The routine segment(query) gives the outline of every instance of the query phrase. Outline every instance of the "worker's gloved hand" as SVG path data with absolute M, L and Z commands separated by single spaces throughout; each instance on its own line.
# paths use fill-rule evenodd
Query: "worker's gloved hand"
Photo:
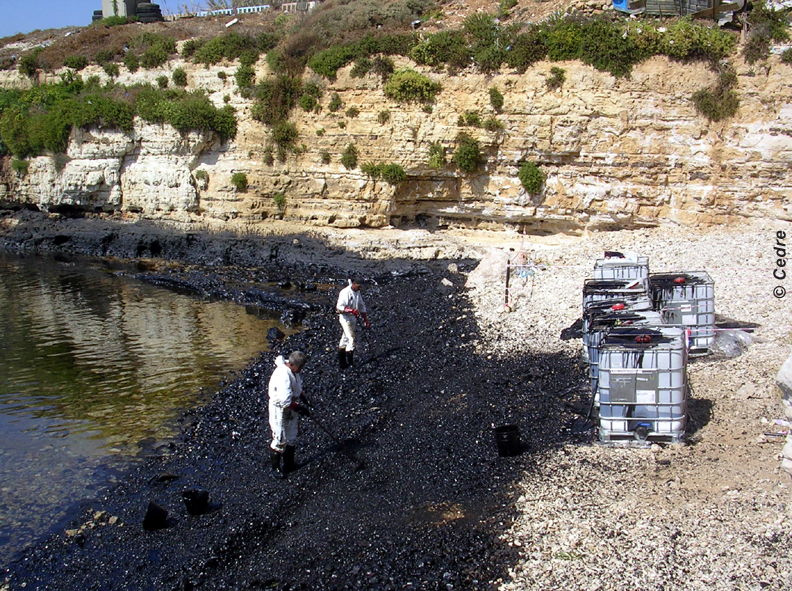
M 364 328 L 369 329 L 371 326 L 370 322 L 368 318 L 367 313 L 363 312 L 365 313 L 361 313 Z
M 307 407 L 301 405 L 296 402 L 292 401 L 289 408 L 295 412 L 300 416 L 305 417 L 309 417 L 311 413 Z
M 360 314 L 357 310 L 350 307 L 345 307 L 344 312 L 345 313 L 354 315 L 357 318 L 359 318 Z

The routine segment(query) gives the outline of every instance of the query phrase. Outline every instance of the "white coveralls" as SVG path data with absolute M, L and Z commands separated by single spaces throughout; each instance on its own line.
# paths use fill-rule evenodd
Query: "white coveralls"
M 353 314 L 344 313 L 344 309 L 348 307 L 358 311 L 362 314 L 366 313 L 366 309 L 361 292 L 352 290 L 351 283 L 339 293 L 336 310 L 339 314 L 339 319 L 343 332 L 338 347 L 347 351 L 355 351 L 355 335 L 357 320 Z
M 275 362 L 276 368 L 271 376 L 268 389 L 269 401 L 268 409 L 269 413 L 269 422 L 272 433 L 271 449 L 282 453 L 287 445 L 295 447 L 299 431 L 299 415 L 288 406 L 302 395 L 302 379 L 300 375 L 293 373 L 282 356 L 278 356 Z

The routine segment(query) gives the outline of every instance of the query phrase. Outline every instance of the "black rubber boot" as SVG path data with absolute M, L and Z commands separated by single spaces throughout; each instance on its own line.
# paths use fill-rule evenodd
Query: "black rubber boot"
M 287 474 L 294 471 L 298 468 L 297 464 L 295 462 L 295 446 L 286 446 L 283 455 L 283 472 Z
M 283 454 L 274 450 L 270 450 L 270 456 L 272 472 L 272 476 L 276 479 L 281 480 L 285 478 L 285 473 L 281 466 L 281 458 Z
M 354 351 L 346 351 L 346 363 L 348 367 L 352 367 L 354 365 L 353 360 L 354 355 Z
M 347 353 L 344 348 L 339 348 L 338 351 L 339 366 L 341 370 L 343 370 L 350 366 L 347 360 Z

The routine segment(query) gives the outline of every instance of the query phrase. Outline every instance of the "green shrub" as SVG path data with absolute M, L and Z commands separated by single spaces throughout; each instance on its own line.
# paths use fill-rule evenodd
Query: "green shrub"
M 341 163 L 349 170 L 353 169 L 357 166 L 358 158 L 358 151 L 354 144 L 349 144 L 346 148 L 341 157 Z
M 383 164 L 380 169 L 383 180 L 393 185 L 395 185 L 406 180 L 407 177 L 403 167 L 397 164 Z
M 331 160 L 331 156 L 329 152 L 325 151 L 324 150 L 321 154 L 321 160 L 322 164 L 326 164 L 324 165 L 330 164 Z
M 276 145 L 285 149 L 293 149 L 299 136 L 296 126 L 293 122 L 283 120 L 274 124 L 272 132 L 272 140 Z
M 482 127 L 486 130 L 492 132 L 502 131 L 504 128 L 504 124 L 495 117 L 490 117 L 482 123 Z
M 355 118 L 359 116 L 360 112 L 358 108 L 353 106 L 347 109 L 345 113 L 347 117 L 351 118 Z
M 172 74 L 171 79 L 175 86 L 183 88 L 187 86 L 187 76 L 186 72 L 183 68 L 179 67 L 174 70 Z
M 103 49 L 96 52 L 94 60 L 97 65 L 102 65 L 113 60 L 115 56 L 115 52 L 111 50 L 107 50 Z
M 395 70 L 395 68 L 393 60 L 387 57 L 381 56 L 376 56 L 372 61 L 372 73 L 379 75 L 384 82 Z
M 678 60 L 688 60 L 697 59 L 706 60 L 714 63 L 724 58 L 733 52 L 735 45 L 736 39 L 731 33 L 717 28 L 713 29 L 693 23 L 689 18 L 684 18 L 669 24 L 667 32 L 663 34 L 658 45 L 656 52 Z
M 124 66 L 132 73 L 136 72 L 140 66 L 138 58 L 132 51 L 128 51 L 124 56 L 123 61 Z
M 85 68 L 88 64 L 87 58 L 83 56 L 72 55 L 66 57 L 64 61 L 64 65 L 69 68 L 79 71 Z
M 14 159 L 11 163 L 12 169 L 19 175 L 24 177 L 28 174 L 29 166 L 29 162 L 26 160 L 18 159 Z
M 342 108 L 343 104 L 337 92 L 332 94 L 330 102 L 328 106 L 329 111 L 336 112 Z
M 463 23 L 463 28 L 468 38 L 472 39 L 474 45 L 483 46 L 492 46 L 498 38 L 499 28 L 493 16 L 487 13 L 479 12 L 474 12 L 466 17 Z
M 734 116 L 739 109 L 739 98 L 733 89 L 737 81 L 737 77 L 733 70 L 727 68 L 721 72 L 718 83 L 712 88 L 699 90 L 692 95 L 692 100 L 697 111 L 711 121 L 720 121 Z
M 373 65 L 371 60 L 367 57 L 361 57 L 356 60 L 354 67 L 350 71 L 350 76 L 354 78 L 361 78 L 368 74 L 372 69 Z
M 501 112 L 504 104 L 504 98 L 502 94 L 497 87 L 492 87 L 489 89 L 490 103 L 493 109 L 497 112 Z
M 453 162 L 464 172 L 471 173 L 477 169 L 482 159 L 478 141 L 469 135 L 463 132 L 458 135 L 456 139 L 457 147 L 452 157 Z
M 342 120 L 338 121 L 338 127 L 341 129 L 346 129 L 346 125 L 347 125 L 345 120 Z
M 781 55 L 781 59 L 782 63 L 788 64 L 792 64 L 792 49 L 787 49 L 783 51 Z
M 36 75 L 40 67 L 39 65 L 38 58 L 39 51 L 35 50 L 22 56 L 19 61 L 18 71 L 23 75 L 32 78 Z
M 312 95 L 305 93 L 299 98 L 299 105 L 304 111 L 309 112 L 314 110 L 318 104 L 317 100 Z
M 545 28 L 543 38 L 546 49 L 547 58 L 554 61 L 578 60 L 581 56 L 581 49 L 583 42 L 583 30 L 579 23 L 567 19 L 563 19 L 552 23 Z
M 640 62 L 648 56 L 641 52 L 631 36 L 625 35 L 622 27 L 604 18 L 596 18 L 584 23 L 581 27 L 580 57 L 583 62 L 601 71 L 606 71 L 617 77 L 624 77 L 629 75 L 634 65 Z
M 547 33 L 545 28 L 534 25 L 526 32 L 515 37 L 511 44 L 510 48 L 506 54 L 506 62 L 508 66 L 514 68 L 521 74 L 534 64 L 545 59 L 548 53 L 547 44 Z
M 169 123 L 180 132 L 195 131 L 211 131 L 217 134 L 222 141 L 235 138 L 237 131 L 237 122 L 234 110 L 229 104 L 218 110 L 204 93 L 198 91 L 190 93 L 179 90 L 162 90 L 149 87 L 139 87 L 135 104 L 138 115 L 145 120 L 154 123 Z
M 283 213 L 285 211 L 286 203 L 286 198 L 285 193 L 281 193 L 274 194 L 273 199 L 274 203 L 279 212 Z
M 255 89 L 253 93 L 255 101 L 251 113 L 254 119 L 268 125 L 273 125 L 279 121 L 288 119 L 290 111 L 296 106 L 299 98 L 303 93 L 302 82 L 299 77 L 281 74 L 272 79 L 267 79 L 261 82 Z
M 161 90 L 145 85 L 128 88 L 111 85 L 102 86 L 97 79 L 84 82 L 73 73 L 63 75 L 61 83 L 40 85 L 24 92 L 11 94 L 0 91 L 0 136 L 2 143 L 18 157 L 36 156 L 46 151 L 56 154 L 65 152 L 72 129 L 98 126 L 132 132 L 135 114 L 150 122 L 171 124 L 179 131 L 214 131 L 223 141 L 236 135 L 236 117 L 231 106 L 217 110 L 204 94 L 172 90 Z
M 428 166 L 435 170 L 441 170 L 446 164 L 446 160 L 445 149 L 440 142 L 436 142 L 430 145 L 428 152 Z
M 742 53 L 745 60 L 749 65 L 765 59 L 769 56 L 771 43 L 769 38 L 758 35 L 752 35 L 746 42 L 743 48 Z
M 762 0 L 754 4 L 753 8 L 748 14 L 748 39 L 743 48 L 743 55 L 749 64 L 765 59 L 769 56 L 771 43 L 775 42 L 780 43 L 788 40 L 789 14 L 787 10 L 775 10 Z
M 202 40 L 193 38 L 185 41 L 182 47 L 181 53 L 184 58 L 189 59 L 193 57 L 195 53 L 205 42 L 205 40 Z
M 442 88 L 441 84 L 433 81 L 427 77 L 413 70 L 405 69 L 394 73 L 385 85 L 384 90 L 384 94 L 390 98 L 399 102 L 410 102 L 415 101 L 428 103 L 433 101 Z
M 402 166 L 395 164 L 378 164 L 370 162 L 361 165 L 361 171 L 375 180 L 381 178 L 387 182 L 394 185 L 406 180 L 406 174 Z
M 457 125 L 460 126 L 481 127 L 481 121 L 480 117 L 478 113 L 474 111 L 467 111 L 463 114 L 458 117 Z
M 557 67 L 553 66 L 555 67 L 551 67 L 550 73 L 550 77 L 546 81 L 546 85 L 548 89 L 554 90 L 562 87 L 565 80 L 565 69 Z
M 383 125 L 390 121 L 391 116 L 389 110 L 383 110 L 378 113 L 378 122 Z
M 245 66 L 253 66 L 257 63 L 259 56 L 259 51 L 250 49 L 245 49 L 240 53 L 239 58 L 240 65 Z
M 203 169 L 199 169 L 194 172 L 194 178 L 199 181 L 206 182 L 208 182 L 209 178 L 208 172 Z
M 506 50 L 498 46 L 493 45 L 481 48 L 475 52 L 474 59 L 478 67 L 479 71 L 486 73 L 498 71 L 506 59 Z
M 315 55 L 308 60 L 309 67 L 316 73 L 329 79 L 334 79 L 337 74 L 337 70 L 351 62 L 356 56 L 356 50 L 353 46 L 347 45 L 335 45 Z
M 138 52 L 142 51 L 142 55 L 139 56 L 139 62 L 141 66 L 147 69 L 153 69 L 162 66 L 168 59 L 170 55 L 176 53 L 176 44 L 173 38 L 160 34 L 145 31 L 139 35 L 130 42 L 130 52 L 134 50 Z
M 410 52 L 410 58 L 417 63 L 435 68 L 442 65 L 446 64 L 454 68 L 464 68 L 471 64 L 472 52 L 463 34 L 458 31 L 442 31 L 434 34 L 427 34 L 424 40 L 413 48 Z
M 206 65 L 214 65 L 225 59 L 231 61 L 241 59 L 244 53 L 247 65 L 251 65 L 257 61 L 262 45 L 267 45 L 267 41 L 262 42 L 235 32 L 230 33 L 210 39 L 195 49 L 192 58 L 195 63 L 202 63 Z
M 376 180 L 380 177 L 381 172 L 380 165 L 373 162 L 368 162 L 361 165 L 360 170 L 365 174 Z
M 536 194 L 540 192 L 543 186 L 545 179 L 544 174 L 533 162 L 525 162 L 521 164 L 518 173 L 518 177 L 525 190 L 530 194 Z
M 305 93 L 313 97 L 318 100 L 322 97 L 323 91 L 320 85 L 316 82 L 312 81 L 307 81 L 304 85 L 303 89 Z
M 240 65 L 237 69 L 234 76 L 238 86 L 240 89 L 251 88 L 254 86 L 256 77 L 254 68 L 249 65 Z
M 112 27 L 125 25 L 138 19 L 134 17 L 128 18 L 124 16 L 113 15 L 102 19 L 91 25 L 103 25 L 107 27 Z
M 240 192 L 246 192 L 248 185 L 248 180 L 246 174 L 242 172 L 237 172 L 232 174 L 230 183 Z
M 160 46 L 155 46 L 146 50 L 140 58 L 140 65 L 146 69 L 154 69 L 159 67 L 166 63 L 168 59 L 168 54 L 164 47 Z
M 119 76 L 120 72 L 118 64 L 109 62 L 102 65 L 103 70 L 110 78 L 115 78 Z
M 271 147 L 267 147 L 264 152 L 263 157 L 263 161 L 265 165 L 270 166 L 274 163 L 274 159 L 273 152 Z
M 161 75 L 156 78 L 159 88 L 164 89 L 168 88 L 169 81 L 168 77 L 164 75 Z
M 224 81 L 226 80 L 228 76 L 226 72 L 221 70 L 222 71 L 218 71 L 217 75 L 219 79 Z

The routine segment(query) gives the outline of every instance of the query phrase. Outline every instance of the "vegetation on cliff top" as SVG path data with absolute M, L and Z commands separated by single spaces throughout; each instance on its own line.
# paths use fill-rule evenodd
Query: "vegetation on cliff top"
M 51 70 L 66 64 L 73 69 L 59 83 L 36 86 L 28 91 L 0 90 L 0 152 L 11 150 L 18 158 L 65 150 L 71 128 L 97 126 L 130 130 L 134 116 L 153 122 L 170 123 L 179 130 L 214 131 L 223 140 L 236 136 L 236 119 L 232 107 L 216 108 L 203 93 L 167 88 L 169 80 L 164 76 L 159 89 L 147 85 L 126 87 L 110 83 L 103 86 L 95 79 L 82 80 L 78 72 L 92 62 L 101 65 L 111 80 L 119 75 L 118 61 L 130 71 L 160 67 L 175 54 L 178 38 L 184 40 L 182 57 L 207 66 L 225 61 L 240 62 L 235 77 L 243 96 L 253 100 L 253 118 L 272 127 L 288 119 L 291 111 L 298 103 L 305 111 L 320 110 L 321 87 L 302 78 L 306 67 L 325 78 L 334 78 L 340 68 L 354 63 L 353 72 L 356 77 L 372 72 L 382 76 L 385 95 L 398 102 L 417 101 L 430 105 L 441 90 L 439 83 L 411 69 L 396 70 L 388 56 L 406 56 L 421 65 L 453 74 L 470 66 L 487 73 L 508 67 L 522 73 L 538 61 L 578 60 L 619 77 L 629 76 L 633 66 L 656 54 L 683 61 L 702 60 L 715 64 L 735 52 L 737 34 L 685 18 L 667 20 L 625 19 L 613 14 L 584 18 L 576 14 L 559 15 L 540 23 L 510 22 L 508 12 L 513 3 L 502 2 L 498 14 L 471 13 L 459 28 L 418 35 L 410 24 L 417 21 L 443 17 L 432 0 L 329 0 L 307 15 L 274 14 L 257 28 L 240 26 L 238 31 L 191 37 L 181 25 L 142 31 L 140 23 L 113 27 L 102 21 L 63 41 L 61 49 L 42 47 L 23 56 L 18 69 L 33 79 L 40 70 Z M 770 42 L 787 39 L 788 12 L 774 11 L 759 2 L 749 16 L 751 32 L 743 51 L 749 64 L 768 54 Z M 738 103 L 733 84 L 721 84 L 692 98 L 699 111 L 714 121 L 734 114 Z M 463 141 L 455 159 L 463 170 L 476 169 L 470 143 Z M 275 75 L 256 83 L 254 66 L 263 53 Z M 187 83 L 183 70 L 175 70 L 172 81 L 179 88 Z M 504 97 L 491 88 L 492 107 L 499 111 Z M 563 85 L 563 71 L 557 68 L 548 87 Z M 333 112 L 341 108 L 340 100 L 327 106 Z M 74 53 L 65 56 L 63 47 L 73 47 Z
M 127 87 L 110 83 L 102 86 L 96 77 L 84 82 L 78 75 L 66 74 L 59 83 L 35 86 L 27 91 L 0 89 L 0 154 L 10 152 L 19 159 L 47 153 L 65 153 L 72 129 L 92 127 L 119 129 L 131 133 L 135 115 L 153 123 L 168 123 L 181 132 L 198 131 L 215 132 L 222 141 L 236 136 L 237 124 L 233 109 L 229 105 L 218 110 L 201 91 L 189 92 L 183 90 L 159 89 L 146 84 Z

